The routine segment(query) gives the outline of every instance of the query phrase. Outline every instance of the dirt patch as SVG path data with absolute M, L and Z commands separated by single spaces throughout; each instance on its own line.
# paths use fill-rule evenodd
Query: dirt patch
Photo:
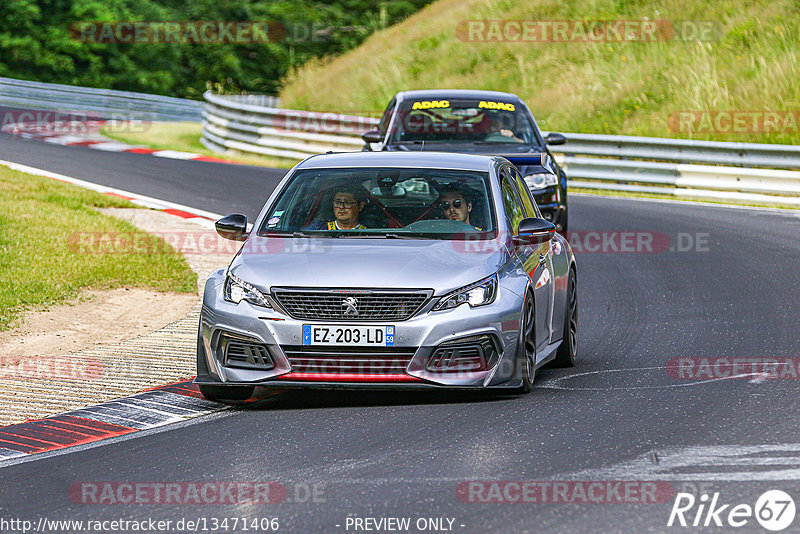
M 170 323 L 185 317 L 196 303 L 198 298 L 196 294 L 163 293 L 139 288 L 122 288 L 106 291 L 85 291 L 75 303 L 55 306 L 45 311 L 27 311 L 17 328 L 0 333 L 0 357 L 7 363 L 22 358 L 62 355 L 81 350 L 99 344 L 116 342 L 155 331 Z
M 27 312 L 18 327 L 0 334 L 0 426 L 78 409 L 193 376 L 196 371 L 197 330 L 201 305 L 201 295 L 192 294 L 158 293 L 147 289 L 122 289 L 107 291 L 89 291 L 71 304 L 55 306 L 46 311 Z M 212 221 L 189 221 L 157 210 L 109 208 L 100 211 L 128 221 L 141 230 L 180 237 L 187 236 L 197 239 L 214 232 Z M 198 275 L 198 289 L 201 294 L 208 274 L 227 265 L 233 253 L 217 254 L 179 246 L 190 266 Z

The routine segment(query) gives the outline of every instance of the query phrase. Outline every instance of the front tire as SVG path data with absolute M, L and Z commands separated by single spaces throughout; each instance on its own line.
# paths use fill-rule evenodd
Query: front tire
M 237 400 L 248 400 L 253 394 L 254 390 L 254 386 L 229 386 L 207 385 L 199 384 L 200 393 L 207 399 L 212 401 Z
M 529 293 L 523 307 L 520 325 L 520 338 L 518 343 L 517 360 L 517 364 L 522 381 L 521 387 L 517 388 L 517 392 L 521 394 L 528 394 L 532 389 L 533 383 L 535 379 L 535 361 L 536 357 L 535 340 L 535 311 L 533 301 Z
M 565 368 L 572 367 L 576 364 L 577 341 L 578 312 L 577 305 L 577 292 L 575 271 L 570 269 L 568 284 L 566 316 L 564 326 L 564 338 L 557 350 L 556 355 L 550 366 L 556 368 Z

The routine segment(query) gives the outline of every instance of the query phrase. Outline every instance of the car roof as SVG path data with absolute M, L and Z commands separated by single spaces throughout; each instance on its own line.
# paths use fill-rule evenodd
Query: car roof
M 435 90 L 418 90 L 406 91 L 397 93 L 396 97 L 398 101 L 409 99 L 441 99 L 445 98 L 454 99 L 475 99 L 479 100 L 488 99 L 500 99 L 520 101 L 522 100 L 515 94 L 496 91 L 480 90 L 448 89 L 439 89 Z
M 312 156 L 297 165 L 296 169 L 332 168 L 351 167 L 408 167 L 482 171 L 488 170 L 496 156 L 437 152 L 373 152 L 365 151 L 366 152 L 331 153 Z

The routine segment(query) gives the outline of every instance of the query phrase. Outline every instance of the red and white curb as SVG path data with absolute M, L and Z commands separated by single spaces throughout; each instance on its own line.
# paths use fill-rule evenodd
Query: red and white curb
M 231 406 L 206 400 L 191 380 L 158 387 L 127 397 L 41 419 L 32 420 L 0 428 L 0 461 L 19 459 L 34 454 L 87 444 L 139 431 L 146 430 L 229 409 Z M 10 169 L 67 183 L 109 195 L 126 199 L 136 204 L 168 213 L 212 229 L 216 220 L 222 217 L 218 214 L 97 184 L 12 162 L 0 160 L 0 164 Z M 282 392 L 275 390 L 255 398 L 259 400 Z
M 158 387 L 123 398 L 40 419 L 32 420 L 0 428 L 0 462 L 22 458 L 39 453 L 50 452 L 164 426 L 209 414 L 224 411 L 235 406 L 206 400 L 190 379 Z M 271 390 L 248 401 L 235 404 L 237 405 L 255 402 L 283 392 L 278 390 Z
M 169 150 L 160 150 L 109 140 L 98 133 L 100 128 L 108 121 L 73 122 L 59 123 L 58 128 L 38 125 L 16 124 L 12 127 L 4 127 L 1 132 L 19 136 L 23 138 L 67 146 L 83 146 L 93 149 L 111 152 L 123 152 L 139 154 L 146 154 L 162 158 L 243 165 L 245 164 L 234 161 L 195 153 Z M 77 136 L 75 132 L 84 132 Z
M 121 435 L 165 425 L 206 414 L 226 409 L 228 406 L 205 400 L 191 381 L 184 381 L 147 391 L 124 398 L 41 419 L 33 420 L 0 428 L 0 459 L 4 460 L 86 444 Z
M 180 217 L 207 228 L 213 228 L 216 220 L 220 219 L 222 215 L 207 211 L 130 192 L 93 183 L 52 172 L 8 161 L 0 160 L 0 164 L 10 169 L 67 183 L 112 196 L 123 198 L 137 205 L 162 211 L 166 213 Z

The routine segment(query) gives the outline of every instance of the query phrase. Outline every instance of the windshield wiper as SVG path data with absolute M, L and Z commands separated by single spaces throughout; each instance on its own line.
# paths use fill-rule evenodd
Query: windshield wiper
M 477 140 L 475 141 L 471 141 L 472 144 L 479 145 L 504 145 L 508 144 L 513 145 L 520 145 L 524 146 L 526 144 L 522 141 L 516 141 L 512 140 L 508 141 L 491 141 Z
M 325 234 L 314 233 L 310 233 L 302 231 L 283 232 L 279 232 L 267 230 L 262 234 L 266 237 L 270 236 L 277 237 L 292 237 L 296 238 L 305 237 L 315 237 L 324 236 Z
M 389 239 L 424 239 L 425 237 L 421 235 L 417 234 L 404 234 L 392 233 L 383 234 L 383 237 Z
M 395 141 L 395 143 L 400 144 L 445 144 L 457 142 L 452 140 L 406 140 L 404 141 Z
M 417 234 L 408 234 L 388 233 L 383 234 L 342 234 L 341 237 L 361 239 L 424 239 L 424 237 Z

